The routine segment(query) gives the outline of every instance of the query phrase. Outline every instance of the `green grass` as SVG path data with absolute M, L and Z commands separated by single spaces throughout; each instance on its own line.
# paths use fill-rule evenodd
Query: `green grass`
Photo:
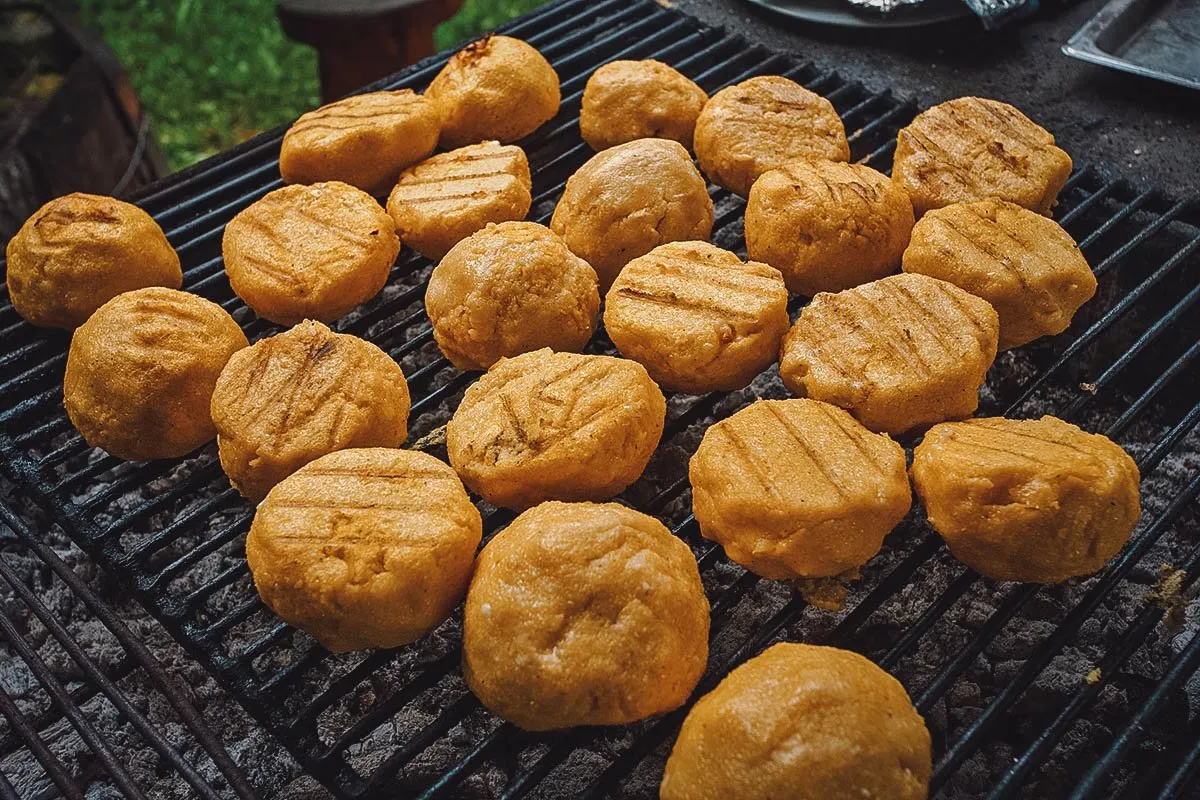
M 103 35 L 129 73 L 150 117 L 152 126 L 172 168 L 179 169 L 298 116 L 319 103 L 315 50 L 287 39 L 279 27 L 273 0 L 243 0 L 237 4 L 213 0 L 74 0 L 82 23 Z M 435 39 L 438 49 L 451 47 L 545 2 L 541 0 L 465 0 L 460 13 L 437 29 Z

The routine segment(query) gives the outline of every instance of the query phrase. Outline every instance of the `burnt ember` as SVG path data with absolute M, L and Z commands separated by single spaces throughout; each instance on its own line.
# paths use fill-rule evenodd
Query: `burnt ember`
M 1200 209 L 1132 188 L 1100 168 L 1080 167 L 1072 177 L 1054 214 L 1078 242 L 1099 278 L 1099 290 L 1066 333 L 1000 355 L 987 380 L 979 413 L 1029 417 L 1051 414 L 1111 437 L 1133 454 L 1143 472 L 1143 517 L 1130 545 L 1099 575 L 1054 586 L 1000 583 L 978 577 L 950 556 L 917 507 L 840 597 L 813 606 L 791 584 L 761 580 L 728 561 L 719 548 L 701 538 L 690 513 L 685 468 L 706 427 L 758 397 L 786 397 L 774 367 L 734 394 L 668 396 L 667 431 L 649 467 L 621 500 L 662 519 L 694 549 L 713 609 L 713 640 L 704 692 L 732 667 L 779 639 L 839 645 L 864 653 L 901 679 L 935 736 L 935 788 L 946 797 L 1180 796 L 1200 758 L 1199 612 L 1192 598 L 1200 545 L 1195 536 L 1200 488 L 1200 306 Z M 0 310 L 0 450 L 8 498 L 39 519 L 38 533 L 91 585 L 181 682 L 230 755 L 258 790 L 293 798 L 322 796 L 317 781 L 339 796 L 458 797 L 655 797 L 664 762 L 684 712 L 618 728 L 527 735 L 486 712 L 467 690 L 459 670 L 461 613 L 423 640 L 395 650 L 331 655 L 263 609 L 246 570 L 242 543 L 254 510 L 228 486 L 211 445 L 185 460 L 128 464 L 88 449 L 71 428 L 60 405 L 66 337 L 28 328 L 7 305 Z M 534 168 L 532 220 L 547 222 L 566 179 L 592 152 L 578 137 L 577 116 L 583 83 L 599 64 L 618 58 L 657 58 L 673 65 L 708 91 L 760 74 L 783 74 L 830 98 L 847 124 L 853 159 L 887 171 L 897 132 L 917 108 L 790 56 L 776 54 L 644 0 L 568 1 L 546 7 L 506 29 L 545 52 L 564 82 L 560 115 L 522 143 Z M 220 260 L 221 227 L 238 211 L 277 186 L 278 131 L 160 186 L 141 199 L 182 255 L 186 288 L 226 306 L 254 340 L 278 330 L 250 314 L 230 291 Z M 455 371 L 437 351 L 421 303 L 431 263 L 406 249 L 383 293 L 335 326 L 378 343 L 403 365 L 414 398 L 409 441 L 425 440 L 443 458 L 436 434 L 477 374 Z M 162 728 L 207 780 L 228 781 L 158 689 L 128 662 L 85 604 L 17 537 L 0 538 L 0 555 L 153 723 Z M 0 683 L 91 798 L 115 795 L 114 776 L 51 703 L 11 644 L 0 643 Z M 190 796 L 187 781 L 104 699 L 79 700 L 148 796 Z M 0 595 L 16 632 L 82 697 L 89 683 L 19 597 L 0 581 Z M 0 771 L 27 797 L 51 788 L 48 772 L 18 730 L 0 726 Z M 716 212 L 713 242 L 745 256 L 741 199 L 710 186 Z M 386 83 L 422 89 L 442 63 L 436 57 Z M 487 539 L 512 516 L 481 505 Z M 602 331 L 588 351 L 614 352 Z

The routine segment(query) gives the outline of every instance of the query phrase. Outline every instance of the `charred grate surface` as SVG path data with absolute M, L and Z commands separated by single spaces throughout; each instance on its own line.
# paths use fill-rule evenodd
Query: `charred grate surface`
M 935 788 L 948 796 L 1185 796 L 1200 765 L 1200 687 L 1192 676 L 1200 660 L 1199 617 L 1184 599 L 1197 574 L 1200 546 L 1194 535 L 1200 489 L 1200 382 L 1195 381 L 1200 350 L 1200 213 L 1195 202 L 1172 201 L 1090 167 L 1074 173 L 1055 214 L 1082 246 L 1100 281 L 1097 297 L 1080 312 L 1069 332 L 999 356 L 985 389 L 980 413 L 1037 416 L 1049 412 L 1113 437 L 1134 455 L 1142 470 L 1145 513 L 1132 542 L 1099 576 L 1059 586 L 1026 586 L 985 581 L 952 560 L 917 512 L 890 537 L 838 613 L 814 609 L 782 583 L 758 580 L 700 538 L 690 512 L 685 465 L 707 425 L 759 397 L 785 396 L 774 368 L 741 393 L 669 397 L 667 430 L 646 474 L 622 499 L 664 520 L 696 553 L 713 608 L 711 664 L 699 690 L 706 691 L 733 666 L 780 638 L 835 644 L 865 653 L 898 676 L 926 716 L 935 738 Z M 501 797 L 654 797 L 662 764 L 684 711 L 630 726 L 540 735 L 522 733 L 483 710 L 465 687 L 459 669 L 460 614 L 421 642 L 394 650 L 332 656 L 262 608 L 244 562 L 243 540 L 254 510 L 229 488 L 211 446 L 183 461 L 125 464 L 84 446 L 60 408 L 67 336 L 31 329 L 5 302 L 0 316 L 0 462 L 82 547 L 131 584 L 141 601 L 311 772 L 340 796 Z M 551 60 L 564 84 L 560 115 L 523 143 L 535 171 L 532 219 L 546 223 L 566 179 L 591 154 L 576 132 L 582 86 L 596 66 L 617 58 L 658 58 L 698 81 L 708 92 L 758 74 L 784 74 L 830 98 L 847 124 L 854 159 L 887 171 L 898 131 L 918 108 L 792 56 L 774 53 L 645 0 L 564 0 L 508 25 L 505 31 L 529 40 Z M 278 131 L 163 183 L 139 201 L 163 226 L 185 263 L 185 288 L 224 304 L 256 339 L 276 329 L 251 315 L 229 289 L 219 256 L 222 227 L 233 214 L 278 185 Z M 437 351 L 421 302 L 431 263 L 405 250 L 383 294 L 335 326 L 377 342 L 403 365 L 413 395 L 412 440 L 442 425 L 475 375 L 456 372 Z M 713 242 L 744 254 L 741 199 L 711 187 L 716 209 Z M 385 84 L 422 89 L 445 59 L 435 56 Z M 489 536 L 512 517 L 482 506 Z M 588 349 L 612 352 L 602 334 Z

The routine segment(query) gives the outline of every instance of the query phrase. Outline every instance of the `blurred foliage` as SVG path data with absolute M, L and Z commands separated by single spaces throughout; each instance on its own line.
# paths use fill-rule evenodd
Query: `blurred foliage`
M 154 130 L 172 168 L 177 170 L 290 120 L 319 103 L 316 51 L 286 38 L 278 24 L 274 0 L 241 0 L 235 4 L 213 0 L 72 0 L 82 23 L 103 35 L 129 73 L 149 113 Z M 460 13 L 437 29 L 435 40 L 439 49 L 451 47 L 545 2 L 541 0 L 465 0 Z

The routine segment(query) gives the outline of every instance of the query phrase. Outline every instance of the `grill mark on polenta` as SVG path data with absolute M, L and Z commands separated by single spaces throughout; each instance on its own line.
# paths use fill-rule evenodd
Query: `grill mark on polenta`
M 973 188 L 975 181 L 971 174 L 973 165 L 964 161 L 958 154 L 953 152 L 936 138 L 943 134 L 953 137 L 955 133 L 936 123 L 923 120 L 923 127 L 934 129 L 930 131 L 921 130 L 916 127 L 917 122 L 902 130 L 899 135 L 911 138 L 918 147 L 914 149 L 932 155 L 940 170 L 927 177 L 935 177 L 940 181 L 948 183 L 952 182 L 964 188 Z
M 899 364 L 914 362 L 922 373 L 921 377 L 930 377 L 933 373 L 931 368 L 910 338 L 895 322 L 892 314 L 878 306 L 873 300 L 892 301 L 891 305 L 895 305 L 895 298 L 890 296 L 886 290 L 878 288 L 878 298 L 869 298 L 864 294 L 852 290 L 846 295 L 851 307 L 847 309 L 841 304 L 836 304 L 840 314 L 853 314 L 862 324 L 857 327 L 858 339 L 867 342 L 875 352 L 889 350 Z M 887 332 L 878 330 L 876 326 L 867 324 L 873 320 Z M 903 349 L 897 342 L 905 342 Z
M 846 497 L 845 491 L 830 471 L 830 464 L 823 460 L 818 452 L 814 450 L 782 412 L 772 403 L 767 403 L 767 411 L 793 440 L 815 469 L 834 490 L 835 494 L 841 497 Z
M 426 480 L 453 477 L 440 470 L 414 470 L 402 472 L 385 472 L 347 468 L 341 469 L 329 467 L 331 468 L 307 469 L 297 477 L 354 477 L 368 479 L 378 479 L 399 482 L 406 480 Z
M 1050 143 L 1043 141 L 1033 141 L 1024 134 L 1033 134 L 1037 132 L 1030 125 L 1029 121 L 1012 109 L 987 103 L 980 98 L 970 98 L 968 102 L 972 106 L 986 114 L 997 123 L 998 127 L 995 131 L 997 135 L 1004 134 L 1023 145 L 1031 151 L 1039 150 Z
M 623 282 L 628 283 L 660 277 L 673 277 L 692 284 L 701 283 L 720 289 L 737 293 L 752 299 L 760 299 L 769 296 L 772 288 L 781 285 L 777 280 L 745 270 L 743 265 L 723 265 L 699 264 L 682 259 L 677 260 L 658 261 L 654 263 L 655 272 L 651 272 L 646 268 L 623 272 Z M 731 278 L 734 280 L 721 280 L 724 278 Z
M 926 332 L 946 356 L 952 362 L 956 357 L 949 343 L 952 339 L 951 331 L 947 330 L 943 318 L 939 315 L 930 311 L 910 289 L 899 281 L 886 282 L 890 290 L 896 292 L 896 297 L 903 307 L 907 308 L 911 316 Z
M 877 475 L 886 479 L 886 474 L 882 461 L 874 456 L 868 449 L 860 436 L 854 431 L 846 428 L 837 414 L 824 403 L 819 403 L 815 407 L 828 423 L 837 428 L 860 454 L 864 463 L 873 468 Z
M 957 294 L 958 290 L 940 281 L 935 285 L 941 295 L 948 299 L 965 320 L 970 322 L 978 338 L 987 332 L 988 326 L 977 317 L 969 302 Z
M 290 287 L 298 282 L 297 277 L 290 268 L 282 264 L 277 264 L 267 259 L 250 252 L 241 252 L 238 259 L 255 272 L 281 284 Z
M 397 200 L 405 203 L 414 205 L 429 204 L 446 201 L 473 199 L 479 199 L 487 197 L 490 194 L 485 190 L 481 189 L 473 192 L 441 195 L 429 195 L 414 197 L 399 196 Z
M 276 498 L 271 501 L 269 508 L 305 509 L 335 511 L 344 510 L 382 510 L 399 511 L 411 513 L 426 513 L 430 510 L 428 505 L 424 502 L 404 503 L 375 502 L 353 503 L 346 501 L 338 501 L 334 502 L 318 499 L 303 499 L 289 500 Z M 338 536 L 339 541 L 345 541 L 344 537 Z
M 317 229 L 327 231 L 348 244 L 354 244 L 366 249 L 371 243 L 371 238 L 365 235 L 331 223 L 301 209 L 293 207 L 287 207 L 288 212 L 305 220 Z
M 620 286 L 613 291 L 619 296 L 637 302 L 644 302 L 664 308 L 670 308 L 694 313 L 698 315 L 723 320 L 731 318 L 753 320 L 755 316 L 739 309 L 733 309 L 714 303 L 706 302 L 703 298 L 682 297 L 673 292 L 660 293 L 655 291 L 645 290 L 629 286 Z
M 998 434 L 1019 438 L 1036 442 L 1040 445 L 1054 445 L 1090 458 L 1097 456 L 1094 451 L 1077 447 L 1069 443 L 1054 439 L 1049 439 L 1028 434 L 1000 423 L 994 424 L 981 421 L 963 427 L 967 430 L 974 428 L 982 428 Z
M 727 422 L 719 427 L 736 456 L 736 460 L 749 472 L 765 493 L 780 499 L 779 491 L 770 477 L 760 466 L 755 459 L 753 453 L 744 441 L 733 430 L 733 426 Z
M 831 332 L 827 337 L 824 330 L 826 321 L 823 314 L 817 314 L 815 322 L 812 318 L 808 319 L 809 324 L 802 329 L 817 358 L 809 360 L 806 364 L 810 369 L 817 360 L 842 378 L 854 382 L 861 378 L 840 365 L 841 345 L 844 341 L 858 339 L 857 330 L 844 324 L 840 326 L 845 332 L 841 336 Z M 845 323 L 844 317 L 836 317 L 832 322 Z M 803 312 L 800 321 L 804 321 Z
M 983 216 L 973 206 L 963 206 L 977 218 L 985 228 L 996 232 L 1019 247 L 1020 251 L 1031 257 L 1042 264 L 1046 271 L 1052 273 L 1055 269 L 1055 264 L 1045 257 L 1038 247 L 1032 246 L 1023 239 L 1017 236 L 998 222 Z M 992 257 L 1010 267 L 1022 286 L 1026 285 L 1024 274 L 1014 265 L 1009 265 L 1007 261 L 1000 257 L 993 254 Z
M 438 175 L 430 177 L 414 179 L 405 178 L 397 184 L 400 189 L 428 185 L 443 185 L 472 180 L 482 180 L 487 178 L 503 176 L 516 179 L 516 176 L 506 169 L 500 169 L 491 171 L 472 173 L 458 173 L 446 175 Z
M 980 241 L 956 225 L 949 219 L 949 215 L 939 215 L 934 218 L 942 227 L 952 232 L 969 244 L 974 249 L 993 262 L 1003 267 L 1012 274 L 1023 287 L 1025 284 L 1025 277 L 1015 265 L 1010 263 L 1000 255 L 987 247 Z M 999 226 L 983 217 L 978 217 L 983 225 L 999 228 Z

